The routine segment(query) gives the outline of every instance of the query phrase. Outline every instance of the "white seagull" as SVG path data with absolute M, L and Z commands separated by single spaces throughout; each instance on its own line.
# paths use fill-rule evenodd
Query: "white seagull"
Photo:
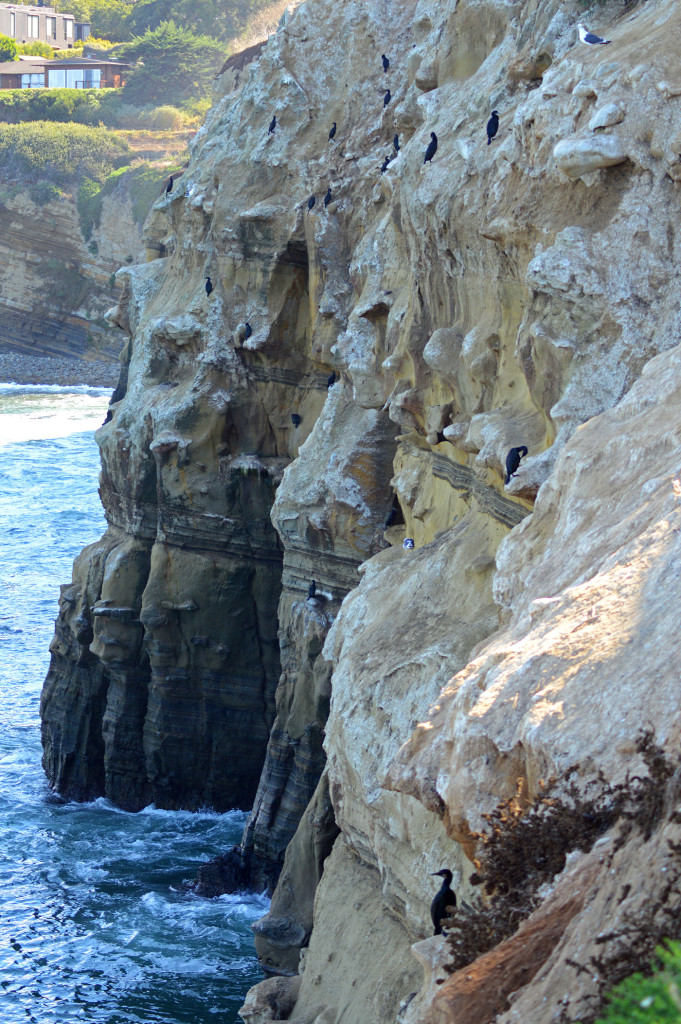
M 606 40 L 587 30 L 583 24 L 578 23 L 578 28 L 580 40 L 582 42 L 591 45 L 601 44 L 602 45 L 607 45 L 612 41 Z

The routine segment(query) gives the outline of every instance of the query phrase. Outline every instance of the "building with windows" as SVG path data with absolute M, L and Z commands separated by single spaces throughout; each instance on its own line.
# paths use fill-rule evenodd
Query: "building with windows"
M 130 65 L 122 62 L 81 58 L 54 60 L 37 57 L 25 57 L 17 61 L 0 65 L 0 89 L 49 88 L 74 88 L 78 89 L 120 87 L 124 84 L 124 76 Z
M 51 8 L 40 5 L 34 6 L 26 6 L 4 3 L 0 3 L 0 33 L 9 37 L 22 44 L 38 41 L 51 45 L 56 49 L 65 49 L 72 48 L 76 38 L 87 38 L 89 34 L 89 24 L 80 22 L 76 23 L 73 15 L 60 13 Z

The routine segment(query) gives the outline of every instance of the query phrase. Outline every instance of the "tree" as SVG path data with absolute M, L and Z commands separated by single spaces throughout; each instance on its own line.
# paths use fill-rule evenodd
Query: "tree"
M 146 103 L 170 102 L 203 96 L 208 92 L 212 78 L 216 75 L 225 59 L 227 49 L 226 45 L 208 37 L 197 35 L 171 20 L 162 23 L 154 30 L 148 30 L 141 36 L 116 48 L 116 58 L 126 61 L 138 61 L 137 65 L 128 76 L 124 92 L 131 101 Z
M 198 35 L 207 35 L 219 40 L 229 41 L 243 31 L 250 17 L 272 0 L 141 0 L 131 7 L 127 20 L 128 25 L 134 36 L 140 35 L 146 31 L 158 28 L 162 23 L 173 19 Z
M 0 63 L 9 62 L 13 61 L 17 57 L 18 48 L 14 39 L 0 34 Z
M 76 20 L 89 23 L 91 34 L 97 38 L 102 38 L 117 42 L 128 41 L 131 37 L 131 32 L 127 22 L 127 18 L 131 9 L 132 1 L 120 0 L 59 0 L 53 4 L 56 9 L 63 13 L 73 14 Z

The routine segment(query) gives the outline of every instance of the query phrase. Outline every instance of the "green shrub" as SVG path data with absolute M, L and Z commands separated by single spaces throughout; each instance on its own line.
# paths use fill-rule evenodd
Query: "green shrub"
M 16 41 L 10 37 L 0 34 L 0 63 L 13 61 L 16 57 L 18 52 L 18 47 Z
M 33 42 L 24 44 L 18 44 L 17 48 L 17 52 L 22 55 L 29 55 L 52 58 L 54 54 L 53 48 L 46 43 L 37 40 Z
M 77 196 L 77 206 L 81 231 L 83 237 L 86 241 L 90 240 L 94 227 L 99 225 L 101 214 L 101 201 L 100 196 L 101 186 L 98 182 L 86 177 L 80 183 Z
M 595 1024 L 681 1024 L 681 945 L 677 942 L 669 942 L 666 947 L 657 948 L 655 961 L 650 974 L 637 973 L 626 978 L 615 987 L 607 997 L 607 1011 Z
M 24 177 L 40 177 L 52 184 L 62 186 L 86 177 L 102 181 L 113 168 L 128 161 L 129 147 L 126 141 L 104 128 L 68 123 L 59 125 L 45 121 L 16 124 L 0 124 L 0 165 L 5 176 Z
M 171 105 L 162 105 L 152 109 L 144 118 L 146 127 L 153 130 L 178 130 L 184 125 L 184 118 L 182 113 L 178 108 Z

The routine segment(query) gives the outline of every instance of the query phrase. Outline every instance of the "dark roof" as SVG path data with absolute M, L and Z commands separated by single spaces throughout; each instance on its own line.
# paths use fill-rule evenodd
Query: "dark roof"
M 127 68 L 130 64 L 118 61 L 89 58 L 73 58 L 62 60 L 55 60 L 47 58 L 37 58 L 33 63 L 24 60 L 0 64 L 0 75 L 8 74 L 39 73 L 46 69 L 55 70 L 63 68 L 78 68 L 111 66 Z
M 41 62 L 35 64 L 24 61 L 16 61 L 0 64 L 0 74 L 11 74 L 34 73 L 42 71 L 45 63 Z

